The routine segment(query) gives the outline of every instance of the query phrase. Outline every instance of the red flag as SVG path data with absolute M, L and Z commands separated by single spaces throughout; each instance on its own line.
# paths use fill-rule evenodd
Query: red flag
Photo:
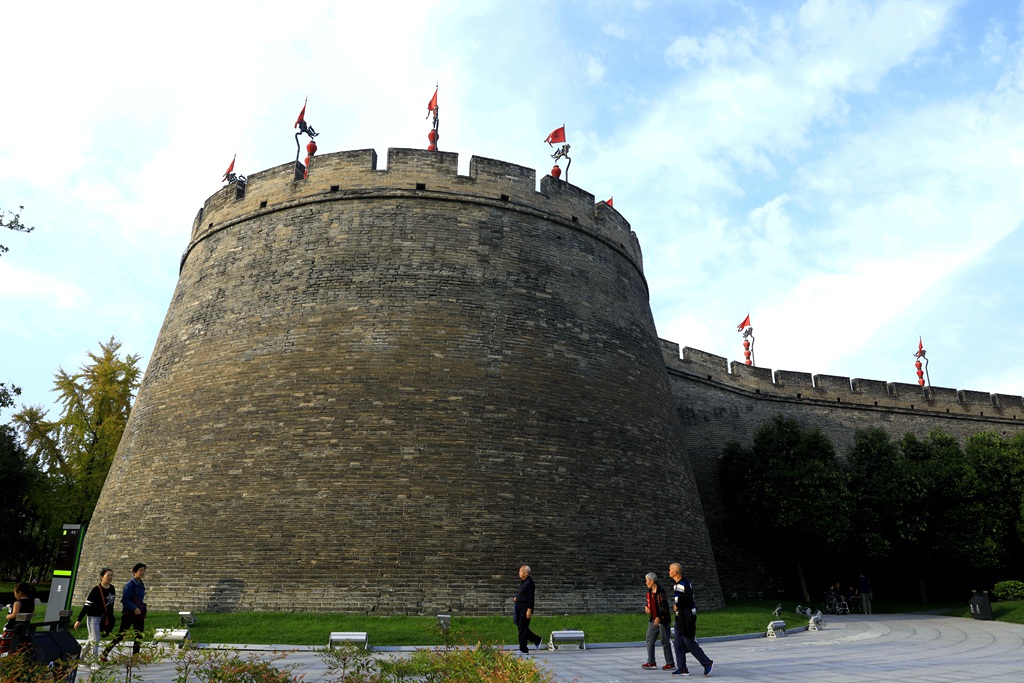
M 427 116 L 428 119 L 430 115 L 437 106 L 438 89 L 435 87 L 435 92 L 429 102 L 427 107 L 428 111 Z
M 923 342 L 921 337 L 919 337 L 919 349 L 918 353 L 920 354 L 923 350 Z
M 742 332 L 743 330 L 751 325 L 749 312 L 744 320 L 737 327 L 737 331 Z
M 298 128 L 300 123 L 304 123 L 304 117 L 306 108 L 307 100 L 304 104 L 293 127 Z
M 235 160 L 237 155 L 234 155 L 232 161 L 229 166 L 225 172 L 223 176 L 223 180 L 226 181 L 232 172 L 235 164 Z
M 613 197 L 610 197 L 606 202 L 607 205 L 611 207 L 613 207 Z
M 552 131 L 546 139 L 545 141 L 550 145 L 554 143 L 562 143 L 566 142 L 564 123 L 563 126 Z

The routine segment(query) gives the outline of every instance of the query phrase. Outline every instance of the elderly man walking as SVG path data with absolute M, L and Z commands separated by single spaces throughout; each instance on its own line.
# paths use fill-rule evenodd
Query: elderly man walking
M 518 629 L 519 652 L 525 654 L 529 652 L 527 643 L 531 642 L 538 647 L 542 641 L 541 637 L 530 630 L 530 622 L 533 613 L 535 594 L 535 585 L 531 575 L 531 568 L 524 564 L 519 570 L 519 577 L 522 583 L 514 599 L 513 614 L 514 622 Z
M 671 675 L 689 676 L 686 661 L 686 654 L 691 653 L 703 667 L 704 676 L 709 676 L 715 663 L 703 651 L 695 639 L 697 615 L 697 611 L 691 583 L 684 577 L 681 564 L 674 563 L 669 566 L 669 576 L 673 579 L 674 609 L 676 613 L 675 637 L 676 662 L 678 667 Z

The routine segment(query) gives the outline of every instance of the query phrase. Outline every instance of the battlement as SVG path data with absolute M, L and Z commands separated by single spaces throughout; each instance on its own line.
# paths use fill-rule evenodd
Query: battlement
M 748 366 L 738 361 L 730 362 L 724 357 L 687 347 L 681 350 L 678 344 L 661 339 L 663 356 L 669 370 L 703 381 L 715 383 L 737 391 L 773 399 L 800 402 L 844 404 L 889 410 L 903 410 L 1024 421 L 1024 397 L 942 387 L 921 387 L 917 384 L 864 379 Z
M 642 256 L 638 239 L 627 221 L 605 201 L 595 202 L 594 195 L 564 181 L 545 175 L 538 190 L 535 169 L 473 155 L 470 161 L 468 176 L 458 175 L 458 157 L 456 153 L 390 148 L 386 170 L 377 169 L 377 153 L 372 149 L 345 151 L 315 156 L 304 180 L 304 165 L 291 162 L 249 175 L 245 184 L 230 183 L 209 198 L 195 218 L 190 243 L 183 260 L 194 245 L 209 235 L 265 213 L 319 202 L 377 198 L 407 198 L 480 203 L 540 216 L 600 239 L 628 257 L 642 274 Z

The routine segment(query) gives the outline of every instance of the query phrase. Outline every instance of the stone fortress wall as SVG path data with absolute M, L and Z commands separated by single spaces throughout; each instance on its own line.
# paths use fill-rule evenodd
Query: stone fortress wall
M 717 570 L 650 308 L 639 243 L 621 214 L 583 190 L 546 176 L 537 187 L 535 170 L 474 156 L 467 176 L 458 175 L 456 154 L 392 149 L 382 171 L 372 149 L 317 156 L 303 181 L 301 165 L 290 163 L 250 175 L 245 185 L 228 185 L 209 198 L 195 219 L 171 302 L 125 432 L 84 542 L 81 577 L 111 565 L 121 578 L 135 561 L 147 562 L 151 609 L 333 611 L 385 614 L 509 613 L 520 563 L 531 564 L 538 582 L 538 614 L 638 610 L 644 573 L 683 557 L 707 608 L 722 605 Z M 653 496 L 652 479 L 673 483 Z M 85 597 L 88 578 L 76 588 L 76 602 Z
M 793 419 L 805 427 L 818 427 L 830 438 L 841 458 L 853 443 L 854 434 L 860 428 L 881 427 L 897 439 L 909 432 L 923 438 L 936 428 L 962 440 L 980 431 L 1010 436 L 1024 432 L 1024 397 L 901 383 L 753 367 L 696 349 L 680 347 L 662 339 L 662 346 L 688 453 L 696 477 L 706 519 L 713 540 L 723 593 L 749 595 L 764 587 L 756 566 L 739 559 L 740 554 L 728 540 L 725 510 L 721 500 L 718 470 L 723 448 L 731 440 L 749 447 L 758 428 L 778 414 Z

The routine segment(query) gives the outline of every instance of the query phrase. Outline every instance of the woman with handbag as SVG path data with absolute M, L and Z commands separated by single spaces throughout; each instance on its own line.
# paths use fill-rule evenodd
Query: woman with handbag
M 88 632 L 88 639 L 86 646 L 92 644 L 94 656 L 99 656 L 99 643 L 102 637 L 109 635 L 115 626 L 114 608 L 116 588 L 112 585 L 113 573 L 111 568 L 103 568 L 100 572 L 100 583 L 92 588 L 81 611 L 73 627 L 76 631 L 80 626 L 83 616 L 85 616 Z

